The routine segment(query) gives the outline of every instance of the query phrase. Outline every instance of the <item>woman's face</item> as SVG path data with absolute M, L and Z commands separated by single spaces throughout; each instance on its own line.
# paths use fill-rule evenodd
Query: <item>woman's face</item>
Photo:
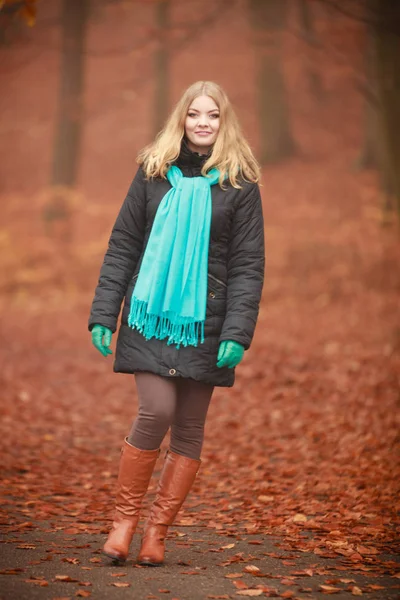
M 188 145 L 191 150 L 205 155 L 214 143 L 217 137 L 220 123 L 219 112 L 219 108 L 211 97 L 203 95 L 194 99 L 188 110 L 185 122 L 185 133 L 188 140 Z

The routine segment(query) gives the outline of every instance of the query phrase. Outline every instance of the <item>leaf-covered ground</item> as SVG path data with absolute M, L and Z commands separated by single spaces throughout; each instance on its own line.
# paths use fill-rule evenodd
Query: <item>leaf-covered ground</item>
M 382 227 L 374 175 L 351 172 L 350 154 L 334 153 L 317 163 L 300 157 L 289 164 L 266 169 L 263 181 L 267 259 L 266 281 L 255 341 L 238 370 L 235 388 L 216 390 L 209 412 L 200 474 L 173 530 L 165 573 L 134 568 L 131 560 L 123 571 L 102 564 L 99 552 L 110 522 L 120 446 L 137 411 L 133 376 L 112 374 L 112 360 L 101 357 L 91 346 L 86 321 L 104 245 L 84 236 L 69 252 L 35 233 L 36 206 L 27 209 L 26 248 L 4 266 L 8 273 L 1 297 L 1 417 L 0 426 L 2 517 L 2 599 L 79 597 L 110 598 L 173 598 L 181 600 L 249 596 L 318 599 L 323 594 L 389 599 L 400 598 L 400 566 L 397 561 L 400 477 L 399 442 L 400 408 L 399 239 L 396 223 Z M 150 491 L 154 490 L 162 460 L 161 456 Z M 84 214 L 75 223 L 84 232 Z M 109 225 L 115 215 L 109 209 L 105 217 Z

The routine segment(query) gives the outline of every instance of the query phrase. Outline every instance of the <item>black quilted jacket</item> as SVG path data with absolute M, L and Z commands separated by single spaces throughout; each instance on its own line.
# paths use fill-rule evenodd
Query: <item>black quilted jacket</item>
M 105 326 L 115 333 L 122 300 L 124 302 L 117 342 L 114 372 L 130 373 L 147 371 L 168 377 L 185 377 L 219 386 L 232 386 L 234 382 L 234 370 L 226 368 L 219 369 L 216 365 L 219 345 L 222 340 L 235 340 L 248 349 L 252 339 L 257 319 L 264 275 L 264 236 L 262 208 L 258 184 L 247 183 L 239 190 L 226 183 L 227 190 L 222 190 L 218 184 L 212 186 L 212 218 L 208 268 L 208 293 L 205 329 L 205 342 L 197 347 L 182 347 L 178 350 L 164 341 L 153 339 L 148 341 L 138 332 L 127 325 L 131 296 L 154 218 L 161 199 L 171 187 L 167 180 L 145 180 L 143 170 L 139 168 L 117 218 L 110 237 L 108 249 L 105 255 L 89 318 L 89 331 L 95 323 Z M 181 153 L 176 163 L 186 177 L 199 176 L 205 158 L 191 151 L 183 141 Z

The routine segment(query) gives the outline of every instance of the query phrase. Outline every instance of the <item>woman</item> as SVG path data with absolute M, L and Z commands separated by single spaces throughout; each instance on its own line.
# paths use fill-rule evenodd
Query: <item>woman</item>
M 206 416 L 214 386 L 233 386 L 235 368 L 250 345 L 257 319 L 264 275 L 264 239 L 262 209 L 258 185 L 259 167 L 241 131 L 227 96 L 216 83 L 199 81 L 187 89 L 154 142 L 140 152 L 138 159 L 139 167 L 112 231 L 91 310 L 89 325 L 95 347 L 105 356 L 112 353 L 109 348 L 122 303 L 125 298 L 117 343 L 114 371 L 135 374 L 139 405 L 138 414 L 123 444 L 118 476 L 114 522 L 103 552 L 114 560 L 125 562 L 139 518 L 139 511 L 166 433 L 171 426 L 171 437 L 155 498 L 145 525 L 138 564 L 154 566 L 163 564 L 166 534 L 191 488 L 199 468 Z

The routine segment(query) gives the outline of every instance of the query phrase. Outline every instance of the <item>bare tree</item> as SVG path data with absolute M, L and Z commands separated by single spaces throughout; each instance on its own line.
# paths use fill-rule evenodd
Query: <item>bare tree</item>
M 365 66 L 364 70 L 365 78 L 365 82 L 361 90 L 364 96 L 363 119 L 363 145 L 357 163 L 358 168 L 377 168 L 379 162 L 377 148 L 377 138 L 378 134 L 377 127 L 378 100 L 373 65 L 374 50 L 373 49 L 373 36 L 372 27 L 368 24 L 365 41 Z
M 386 182 L 389 192 L 395 199 L 397 209 L 400 215 L 400 138 L 399 134 L 400 128 L 400 5 L 397 0 L 368 0 L 371 14 L 374 18 L 372 22 L 373 32 L 373 61 L 378 101 L 378 151 L 380 155 L 380 165 L 384 182 Z
M 320 50 L 321 44 L 317 37 L 315 30 L 313 10 L 308 0 L 298 0 L 298 5 L 299 19 L 302 35 L 307 44 L 307 49 L 305 59 L 305 66 L 310 90 L 314 97 L 320 102 L 321 102 L 324 96 L 324 90 L 320 74 L 316 66 L 316 60 L 313 50 Z
M 277 161 L 290 157 L 295 151 L 295 146 L 290 126 L 285 84 L 281 64 L 281 42 L 282 32 L 285 26 L 286 10 L 286 0 L 249 0 L 250 16 L 255 39 L 258 65 L 258 92 L 261 138 L 260 162 L 263 164 Z
M 58 112 L 54 148 L 54 152 L 52 172 L 52 185 L 61 185 L 72 186 L 76 183 L 77 169 L 79 164 L 81 135 L 82 129 L 83 111 L 84 71 L 84 52 L 88 15 L 88 0 L 63 0 L 62 17 L 61 21 L 62 29 L 62 49 L 58 104 Z
M 159 40 L 154 59 L 155 81 L 154 118 L 154 122 L 155 134 L 157 134 L 163 126 L 167 116 L 169 108 L 169 67 L 168 34 L 170 26 L 169 20 L 170 4 L 170 0 L 158 0 L 156 4 L 156 21 L 159 33 Z
M 68 242 L 71 236 L 71 210 L 69 189 L 74 187 L 80 162 L 80 153 L 83 117 L 84 65 L 84 53 L 88 16 L 88 0 L 63 0 L 61 20 L 62 32 L 62 48 L 58 104 L 58 113 L 55 133 L 51 182 L 53 191 L 44 210 L 43 216 L 49 233 L 56 233 Z

